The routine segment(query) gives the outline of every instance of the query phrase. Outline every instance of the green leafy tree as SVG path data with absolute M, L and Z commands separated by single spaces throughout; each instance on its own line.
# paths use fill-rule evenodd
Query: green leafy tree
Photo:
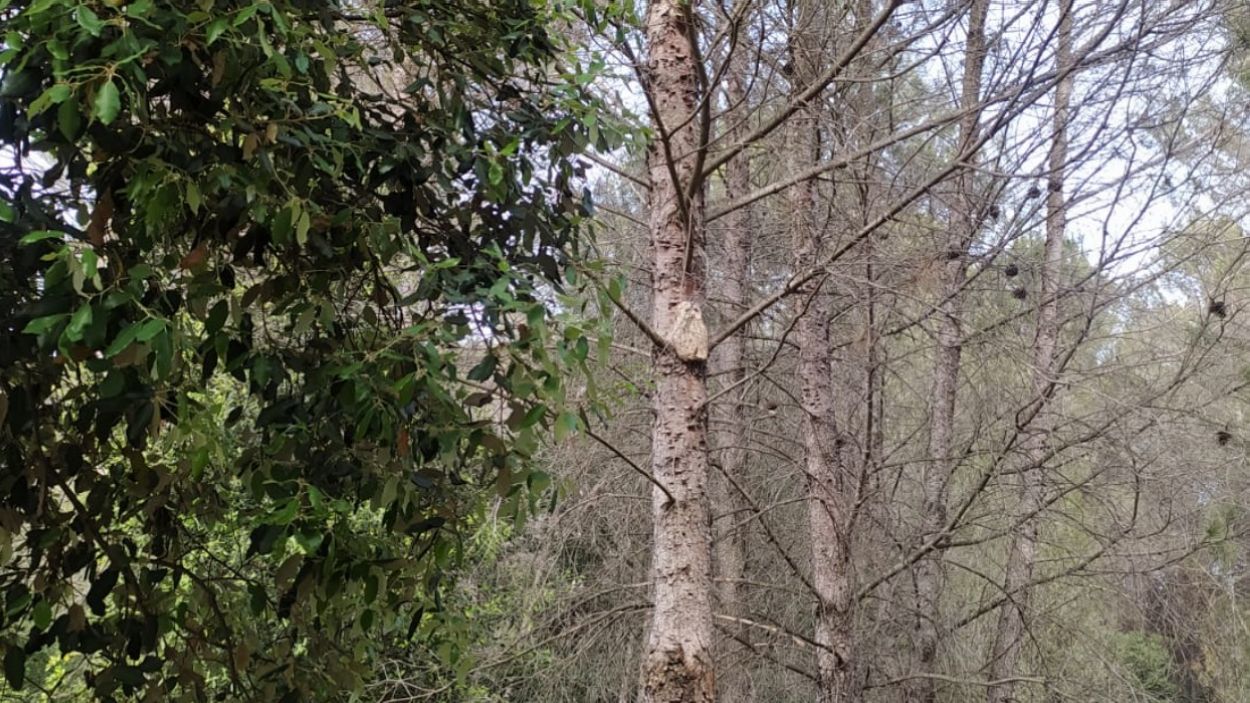
M 521 0 L 424 0 L 376 5 L 292 0 L 0 0 L 0 144 L 0 588 L 4 670 L 10 687 L 21 689 L 30 663 L 54 653 L 88 661 L 86 681 L 100 700 L 306 700 L 361 686 L 373 654 L 397 640 L 441 637 L 440 595 L 488 488 L 510 497 L 516 510 L 549 482 L 529 461 L 545 427 L 573 428 L 577 416 L 562 410 L 562 370 L 585 362 L 588 346 L 578 329 L 555 335 L 548 325 L 588 208 L 575 156 L 590 140 L 609 140 L 577 82 L 558 79 L 557 7 Z

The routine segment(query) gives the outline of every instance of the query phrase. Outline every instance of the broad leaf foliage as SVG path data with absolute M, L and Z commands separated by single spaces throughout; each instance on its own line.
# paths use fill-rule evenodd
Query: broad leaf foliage
M 382 5 L 275 0 L 0 1 L 0 142 L 0 526 L 0 611 L 6 679 L 19 687 L 38 657 L 69 652 L 87 658 L 90 684 L 100 698 L 304 700 L 357 686 L 377 649 L 405 638 L 455 639 L 440 629 L 439 592 L 457 554 L 457 532 L 476 518 L 488 487 L 520 511 L 549 481 L 528 462 L 543 428 L 560 416 L 562 367 L 585 361 L 581 334 L 551 335 L 547 323 L 587 208 L 575 159 L 595 127 L 589 100 L 553 77 L 558 48 L 548 8 L 525 0 L 420 0 Z

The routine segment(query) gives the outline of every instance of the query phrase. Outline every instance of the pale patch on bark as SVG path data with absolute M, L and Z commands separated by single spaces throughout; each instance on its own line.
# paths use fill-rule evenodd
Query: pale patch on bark
M 664 336 L 679 359 L 687 362 L 706 361 L 708 357 L 708 334 L 700 306 L 692 301 L 682 301 L 676 307 L 671 325 Z

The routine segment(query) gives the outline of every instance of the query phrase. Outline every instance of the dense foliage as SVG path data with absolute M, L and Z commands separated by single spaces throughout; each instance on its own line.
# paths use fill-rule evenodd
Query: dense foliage
M 591 136 L 593 104 L 571 82 L 556 82 L 555 9 L 523 0 L 428 0 L 372 5 L 254 0 L 1 0 L 0 141 L 0 574 L 4 674 L 13 688 L 77 665 L 98 698 L 304 700 L 359 686 L 373 655 L 388 644 L 417 636 L 454 663 L 457 647 L 439 611 L 441 583 L 489 487 L 521 510 L 550 483 L 529 461 L 543 426 L 574 427 L 577 416 L 560 410 L 562 369 L 584 362 L 589 344 L 576 328 L 553 339 L 547 324 L 588 207 L 574 157 Z

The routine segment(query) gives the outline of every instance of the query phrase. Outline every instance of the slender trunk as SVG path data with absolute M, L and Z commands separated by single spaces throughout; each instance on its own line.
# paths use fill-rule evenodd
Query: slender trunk
M 746 504 L 732 482 L 742 482 L 747 456 L 745 447 L 748 425 L 742 382 L 745 377 L 743 336 L 737 332 L 718 346 L 715 359 L 725 386 L 732 389 L 719 407 L 719 431 L 716 438 L 721 476 L 715 493 L 716 507 L 715 553 L 718 584 L 719 611 L 732 617 L 742 617 L 738 586 L 744 574 L 745 556 L 741 532 L 734 527 L 746 513 Z M 736 317 L 746 306 L 752 236 L 750 207 L 742 207 L 725 217 L 723 237 L 723 284 L 720 292 L 729 308 L 728 320 Z M 734 703 L 753 700 L 750 678 L 742 665 L 742 647 L 733 639 L 728 639 L 723 654 L 736 660 L 729 666 L 720 666 L 718 693 L 720 703 Z M 733 120 L 744 111 L 736 108 L 745 105 L 747 65 L 740 48 L 731 59 L 726 94 Z M 725 177 L 725 197 L 730 203 L 748 193 L 750 185 L 749 160 L 743 155 L 727 163 Z M 730 142 L 745 137 L 744 124 L 735 126 L 730 135 Z M 741 626 L 734 626 L 742 636 Z
M 1005 589 L 1011 600 L 1001 610 L 994 643 L 990 671 L 991 680 L 1004 682 L 987 689 L 988 703 L 1005 703 L 1016 700 L 1014 683 L 1009 680 L 1017 675 L 1031 595 L 1029 588 L 1036 558 L 1039 513 L 1043 505 L 1045 486 L 1043 465 L 1053 423 L 1046 406 L 1055 383 L 1058 331 L 1058 298 L 1067 215 L 1063 184 L 1068 151 L 1067 129 L 1073 85 L 1071 73 L 1072 37 L 1072 0 L 1061 0 L 1056 63 L 1060 79 L 1056 89 L 1052 142 L 1049 154 L 1046 235 L 1040 285 L 1037 330 L 1033 353 L 1033 399 L 1040 407 L 1024 438 L 1025 455 L 1028 463 L 1021 475 L 1021 505 L 1025 519 L 1013 537 L 1006 570 Z
M 937 321 L 937 349 L 934 363 L 928 457 L 922 476 L 922 530 L 925 541 L 936 538 L 947 522 L 946 488 L 956 463 L 953 441 L 957 394 L 962 352 L 962 291 L 966 282 L 968 253 L 979 219 L 973 197 L 973 171 L 969 168 L 958 173 L 945 244 Z M 936 674 L 936 658 L 940 634 L 940 600 L 944 579 L 941 550 L 935 550 L 916 564 L 917 617 L 914 674 Z M 986 49 L 984 34 L 989 0 L 974 0 L 970 8 L 961 91 L 961 107 L 968 110 L 960 122 L 958 153 L 972 166 L 973 154 L 964 154 L 978 138 L 980 112 L 974 108 L 979 104 Z M 921 677 L 912 680 L 908 686 L 907 701 L 917 703 L 931 703 L 936 700 L 935 678 Z
M 815 634 L 818 677 L 821 703 L 840 703 L 852 697 L 851 604 L 850 546 L 845 527 L 849 521 L 848 484 L 840 449 L 841 444 L 834 416 L 835 407 L 830 346 L 831 299 L 820 279 L 799 290 L 800 299 L 811 301 L 797 326 L 804 443 L 804 464 L 808 487 L 812 580 L 818 598 Z M 795 250 L 799 265 L 815 258 L 817 246 L 815 227 L 811 221 L 814 204 L 810 184 L 804 184 L 792 189 L 791 202 L 795 218 Z M 796 121 L 795 131 L 815 129 L 800 119 Z
M 860 490 L 856 500 L 866 491 L 874 490 L 866 482 L 877 478 L 877 469 L 884 454 L 882 352 L 882 341 L 878 324 L 878 280 L 876 236 L 868 236 L 862 243 L 864 279 L 859 295 L 863 301 L 864 327 L 863 354 L 860 360 L 862 385 L 862 454 L 859 469 Z M 881 68 L 875 61 L 862 61 L 855 68 L 855 74 L 861 85 L 849 92 L 849 101 L 854 107 L 847 112 L 854 118 L 844 149 L 853 138 L 859 145 L 871 140 L 863 137 L 881 128 L 882 102 L 876 92 L 874 82 L 879 76 Z M 849 231 L 861 230 L 874 220 L 874 211 L 879 185 L 887 181 L 878 165 L 879 154 L 869 154 L 855 168 L 859 169 L 857 180 L 859 221 L 850 223 Z M 876 15 L 876 0 L 855 0 L 855 34 L 868 25 Z M 877 48 L 878 40 L 872 40 L 864 52 L 870 57 Z
M 700 345 L 686 343 L 702 334 L 702 356 L 706 358 L 706 331 L 703 327 L 704 279 L 703 204 L 702 187 L 697 185 L 698 154 L 704 140 L 696 111 L 700 101 L 697 50 L 692 41 L 694 8 L 692 0 L 653 0 L 648 6 L 646 20 L 647 54 L 646 75 L 657 135 L 649 150 L 647 163 L 650 183 L 649 224 L 652 261 L 652 326 L 670 340 L 681 338 L 685 341 L 656 347 L 653 354 L 655 382 L 652 474 L 665 489 L 653 489 L 653 613 L 641 674 L 640 701 L 647 703 L 703 703 L 715 700 L 715 686 L 711 652 L 714 632 L 712 615 L 711 536 L 707 486 L 706 360 L 694 352 Z
M 852 586 L 848 525 L 851 509 L 846 495 L 850 485 L 842 459 L 841 440 L 836 421 L 830 329 L 833 306 L 828 283 L 819 278 L 801 287 L 797 296 L 807 305 L 796 326 L 796 343 L 799 349 L 800 402 L 803 415 L 804 466 L 807 481 L 812 580 L 817 599 L 815 631 L 819 702 L 842 703 L 854 697 L 851 600 Z M 801 269 L 820 257 L 822 235 L 816 220 L 815 183 L 809 179 L 794 186 L 789 193 L 796 268 Z M 799 4 L 792 45 L 793 93 L 801 93 L 808 77 L 813 76 L 821 50 L 818 38 L 812 35 L 819 30 L 817 1 L 808 0 Z M 815 110 L 810 104 L 801 108 L 790 121 L 788 153 L 795 171 L 803 171 L 819 159 L 819 136 Z

